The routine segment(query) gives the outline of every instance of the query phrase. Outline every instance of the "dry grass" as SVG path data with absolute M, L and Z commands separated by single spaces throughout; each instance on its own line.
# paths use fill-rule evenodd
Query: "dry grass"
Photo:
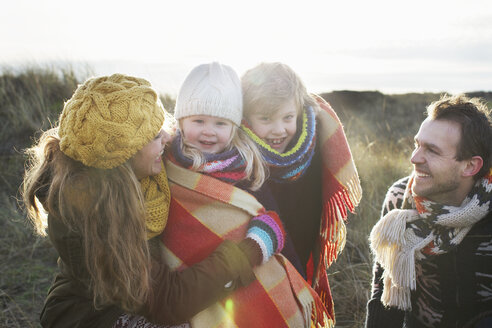
M 32 142 L 32 138 L 42 129 L 47 129 L 57 118 L 64 100 L 69 99 L 77 84 L 76 76 L 70 68 L 55 69 L 51 68 L 45 69 L 36 67 L 23 69 L 20 73 L 5 69 L 0 77 L 0 230 L 0 306 L 0 327 L 39 327 L 39 312 L 55 271 L 57 255 L 46 239 L 40 239 L 34 236 L 18 203 L 19 194 L 18 190 L 24 168 L 24 158 L 22 150 Z
M 26 223 L 24 215 L 18 209 L 16 199 L 1 192 L 0 197 L 0 259 L 1 264 L 0 269 L 0 327 L 38 327 L 39 312 L 48 288 L 51 283 L 56 267 L 56 253 L 46 239 L 41 239 L 34 237 Z
M 39 327 L 39 314 L 46 294 L 56 269 L 56 253 L 47 240 L 34 237 L 18 204 L 18 187 L 22 176 L 24 159 L 21 150 L 33 142 L 32 137 L 41 129 L 45 129 L 55 122 L 62 108 L 63 102 L 71 96 L 78 82 L 72 69 L 44 68 L 27 68 L 21 72 L 5 71 L 0 76 L 0 261 L 0 327 L 16 328 Z M 414 94 L 391 96 L 375 92 L 361 92 L 341 91 L 323 95 L 336 110 L 344 124 L 363 186 L 363 197 L 355 215 L 351 215 L 348 222 L 348 240 L 344 251 L 328 272 L 335 303 L 337 318 L 337 327 L 363 327 L 365 308 L 370 291 L 372 257 L 370 253 L 367 240 L 370 230 L 379 217 L 380 208 L 387 189 L 393 181 L 409 172 L 409 157 L 412 145 L 412 138 L 422 119 L 425 106 L 431 101 L 439 98 L 438 94 Z M 165 94 L 161 99 L 167 108 L 173 108 L 174 99 Z M 473 93 L 491 101 L 492 93 Z
M 408 149 L 412 149 L 403 140 L 392 145 L 388 142 L 362 140 L 357 136 L 353 136 L 349 141 L 359 173 L 363 190 L 363 196 L 360 204 L 356 210 L 356 214 L 349 217 L 347 225 L 347 244 L 342 254 L 329 270 L 329 278 L 335 303 L 337 327 L 364 327 L 366 304 L 370 294 L 370 285 L 372 270 L 372 257 L 369 250 L 368 241 L 368 236 L 373 225 L 379 218 L 382 203 L 387 189 L 396 179 L 409 173 Z

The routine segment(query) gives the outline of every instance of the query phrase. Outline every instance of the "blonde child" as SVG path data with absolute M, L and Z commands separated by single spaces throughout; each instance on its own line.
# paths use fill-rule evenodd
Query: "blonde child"
M 179 272 L 172 271 L 163 263 L 158 250 L 159 241 L 157 237 L 167 225 L 170 194 L 166 174 L 161 157 L 170 137 L 163 129 L 165 112 L 157 94 L 148 81 L 132 76 L 114 74 L 89 79 L 79 86 L 72 97 L 65 103 L 58 125 L 44 134 L 40 141 L 29 150 L 31 164 L 24 175 L 23 194 L 25 206 L 38 234 L 48 235 L 59 256 L 59 271 L 48 293 L 40 318 L 42 327 L 106 327 L 123 328 L 142 327 L 157 328 L 161 325 L 182 323 L 214 302 L 226 297 L 235 289 L 255 280 L 250 261 L 235 243 L 228 241 L 221 244 L 208 258 L 192 267 Z
M 239 127 L 242 117 L 242 97 L 240 79 L 231 67 L 217 63 L 196 66 L 185 79 L 178 95 L 174 114 L 180 127 L 167 155 L 167 167 L 172 197 L 170 209 L 169 222 L 175 229 L 163 232 L 162 239 L 166 247 L 167 258 L 172 267 L 179 270 L 193 264 L 207 254 L 217 243 L 224 239 L 239 240 L 246 234 L 247 238 L 239 246 L 247 253 L 256 252 L 262 265 L 255 271 L 258 283 L 231 295 L 230 303 L 217 303 L 191 320 L 192 327 L 202 327 L 216 326 L 231 320 L 239 327 L 264 326 L 274 327 L 287 326 L 297 327 L 310 325 L 311 313 L 315 322 L 324 323 L 325 310 L 316 294 L 284 257 L 276 255 L 283 247 L 284 234 L 281 222 L 275 212 L 266 212 L 262 205 L 247 191 L 258 190 L 266 177 L 261 155 L 250 140 Z
M 239 79 L 234 71 L 229 67 L 215 62 L 198 66 L 191 72 L 181 88 L 176 102 L 175 117 L 178 121 L 178 130 L 171 147 L 170 159 L 175 163 L 181 166 L 207 175 L 245 189 L 256 190 L 261 187 L 265 179 L 265 169 L 261 155 L 253 143 L 239 127 L 242 116 L 242 97 Z M 252 264 L 257 265 L 265 262 L 275 253 L 282 249 L 284 236 L 283 227 L 276 213 L 270 212 L 253 218 L 247 237 L 257 243 L 241 243 L 241 247 L 256 259 Z
M 296 268 L 304 275 L 323 299 L 325 305 L 334 320 L 334 310 L 326 270 L 345 245 L 345 221 L 347 217 L 347 208 L 352 211 L 361 198 L 361 189 L 357 172 L 340 121 L 330 105 L 318 96 L 309 94 L 300 78 L 290 67 L 281 63 L 262 63 L 246 72 L 242 78 L 242 83 L 244 106 L 244 121 L 243 130 L 247 133 L 260 149 L 269 169 L 269 179 L 263 188 L 263 194 L 270 192 L 278 208 L 278 212 L 284 223 L 287 234 L 292 240 L 294 247 L 294 252 L 287 252 L 287 246 L 283 254 L 294 263 L 301 263 Z

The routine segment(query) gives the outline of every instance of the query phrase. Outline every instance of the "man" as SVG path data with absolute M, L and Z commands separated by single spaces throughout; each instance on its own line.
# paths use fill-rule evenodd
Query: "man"
M 389 190 L 383 205 L 382 217 L 372 230 L 370 238 L 371 248 L 375 256 L 374 275 L 371 298 L 368 302 L 366 328 L 403 327 L 477 327 L 492 327 L 492 177 L 491 173 L 492 137 L 492 127 L 488 109 L 476 98 L 470 99 L 461 95 L 443 97 L 426 108 L 428 116 L 423 122 L 415 138 L 415 147 L 411 159 L 413 170 L 411 175 L 396 182 Z

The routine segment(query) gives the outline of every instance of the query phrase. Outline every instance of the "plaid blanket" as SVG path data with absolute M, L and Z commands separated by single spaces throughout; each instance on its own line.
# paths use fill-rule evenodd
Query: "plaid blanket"
M 355 207 L 359 204 L 362 194 L 362 190 L 357 170 L 341 123 L 335 112 L 327 102 L 319 96 L 313 94 L 321 109 L 316 115 L 318 137 L 322 160 L 322 199 L 323 205 L 319 238 L 320 252 L 319 256 L 320 262 L 316 269 L 314 268 L 311 256 L 307 266 L 308 281 L 320 296 L 332 317 L 334 317 L 334 307 L 326 270 L 336 259 L 338 255 L 344 248 L 346 239 L 346 230 L 345 223 L 349 211 L 354 212 Z
M 164 246 L 164 257 L 172 269 L 180 270 L 204 259 L 225 239 L 238 241 L 244 239 L 249 220 L 264 211 L 262 205 L 249 193 L 212 177 L 188 170 L 166 161 L 166 167 L 172 196 L 167 227 L 161 236 Z M 257 280 L 248 286 L 237 290 L 226 299 L 201 312 L 191 319 L 191 327 L 304 327 L 304 322 L 302 309 L 313 305 L 311 327 L 333 327 L 333 322 L 329 317 L 318 295 L 283 256 L 277 254 L 271 260 L 255 269 Z

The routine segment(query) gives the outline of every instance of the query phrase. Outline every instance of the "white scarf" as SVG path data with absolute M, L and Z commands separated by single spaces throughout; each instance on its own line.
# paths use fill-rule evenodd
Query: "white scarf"
M 478 180 L 462 204 L 458 207 L 442 205 L 416 195 L 411 192 L 414 178 L 411 176 L 406 188 L 401 209 L 393 209 L 383 216 L 373 228 L 370 235 L 370 245 L 376 261 L 384 268 L 384 288 L 381 300 L 385 306 L 396 307 L 402 310 L 411 310 L 410 291 L 416 289 L 415 261 L 424 259 L 431 256 L 447 253 L 451 249 L 459 245 L 470 229 L 490 211 L 492 195 L 492 170 L 487 176 Z

